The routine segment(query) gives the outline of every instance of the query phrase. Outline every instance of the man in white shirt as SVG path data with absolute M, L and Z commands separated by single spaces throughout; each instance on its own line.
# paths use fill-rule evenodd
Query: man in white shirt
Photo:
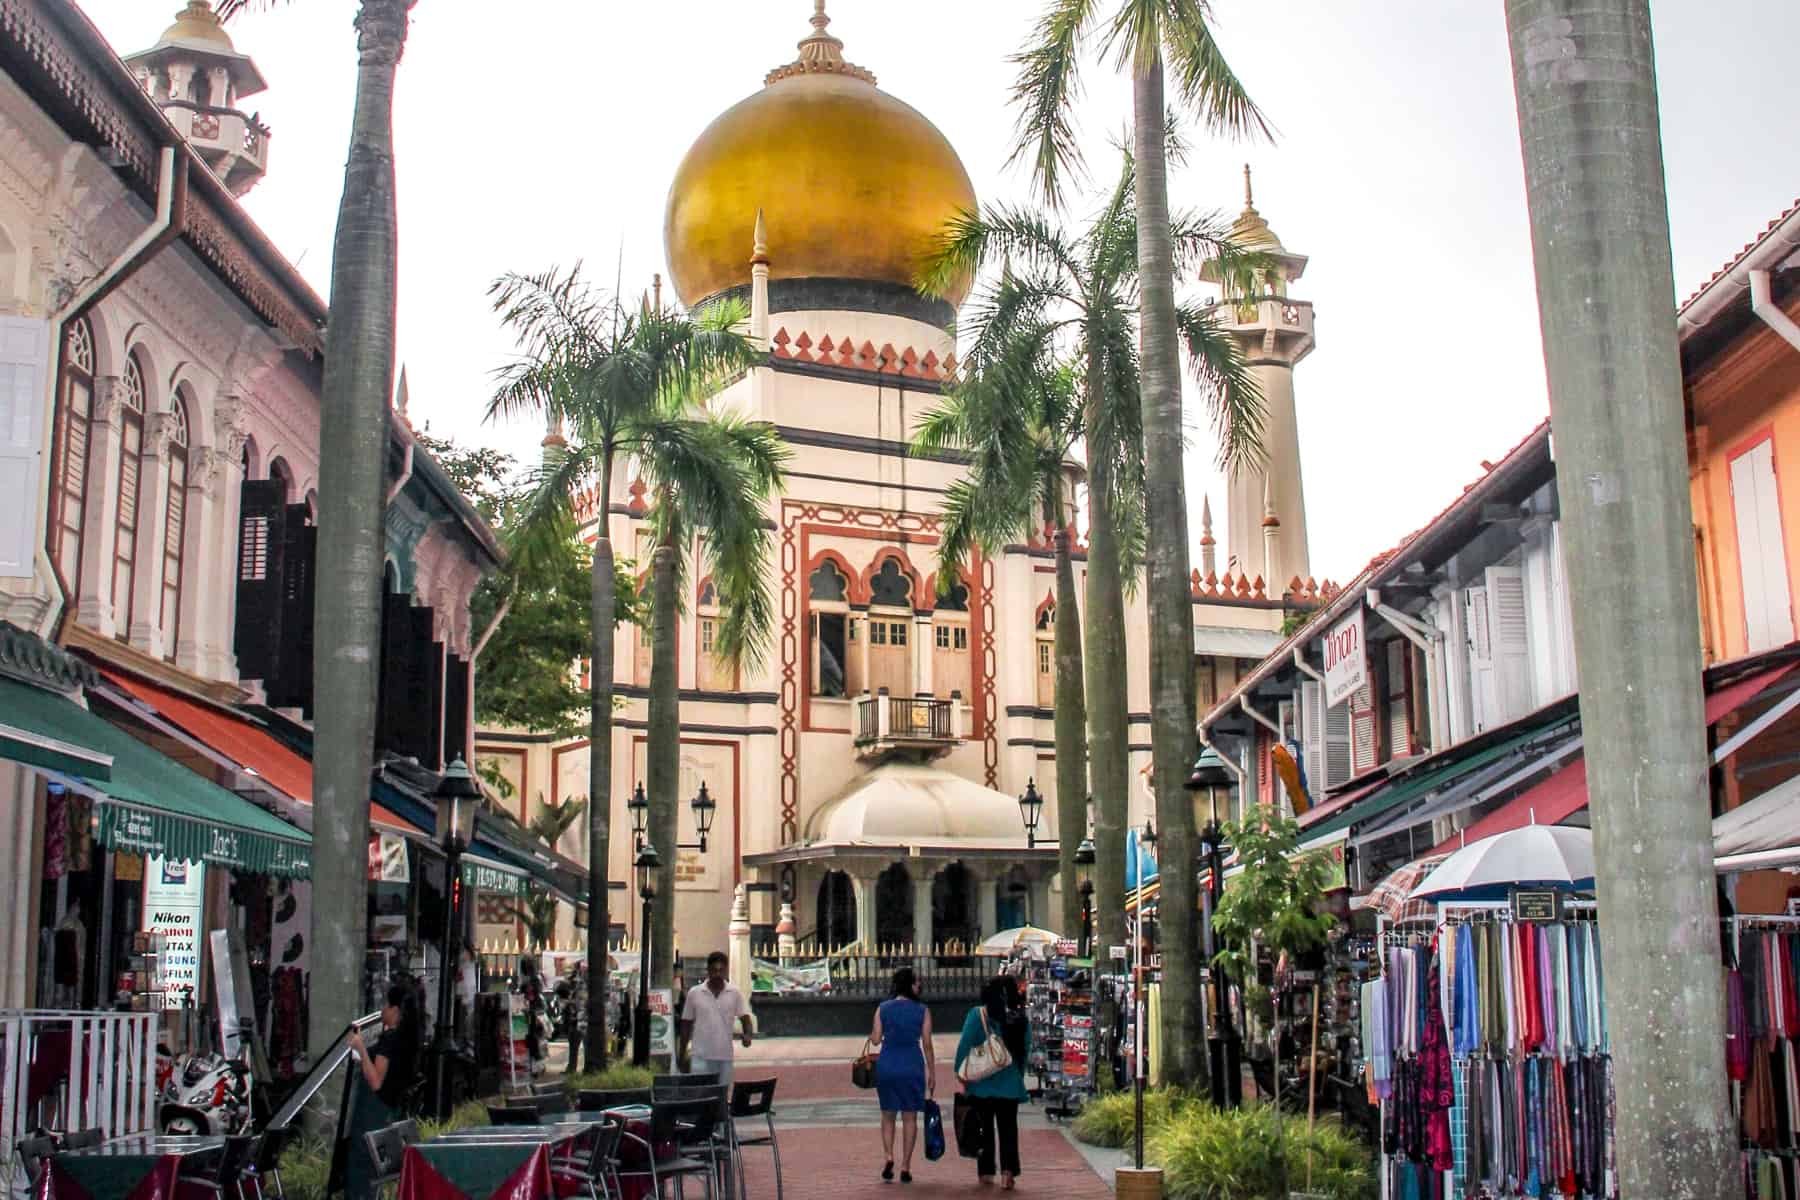
M 720 1084 L 730 1086 L 733 1072 L 733 1025 L 741 1023 L 741 1044 L 747 1048 L 752 1044 L 751 1018 L 742 994 L 726 978 L 728 959 L 724 952 L 714 951 L 707 959 L 707 979 L 687 992 L 681 1015 L 678 1060 L 686 1059 L 692 1072 L 718 1074 Z

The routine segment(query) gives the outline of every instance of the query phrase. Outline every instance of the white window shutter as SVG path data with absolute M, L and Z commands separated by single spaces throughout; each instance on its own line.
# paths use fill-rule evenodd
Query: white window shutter
M 1375 705 L 1372 689 L 1366 684 L 1354 692 L 1348 701 L 1353 774 L 1358 775 L 1377 766 L 1377 738 Z
M 1409 670 L 1409 643 L 1402 638 L 1394 638 L 1385 644 L 1387 671 L 1387 686 L 1389 698 L 1386 702 L 1388 735 L 1392 757 L 1401 757 L 1412 753 L 1411 736 Z
M 42 464 L 49 433 L 42 425 L 47 407 L 45 389 L 48 383 L 49 323 L 41 319 L 0 317 L 0 577 L 29 578 L 35 574 L 35 534 Z
M 1499 710 L 1495 725 L 1521 717 L 1534 707 L 1523 573 L 1516 567 L 1489 567 L 1486 572 L 1486 579 L 1492 651 Z
M 1301 683 L 1299 693 L 1300 723 L 1300 742 L 1303 757 L 1302 766 L 1316 803 L 1318 798 L 1329 785 L 1328 771 L 1326 766 L 1322 685 L 1309 680 Z
M 1323 761 L 1326 782 L 1320 787 L 1337 787 L 1354 776 L 1351 724 L 1350 703 L 1346 702 L 1325 708 L 1323 725 L 1324 749 Z
M 1561 532 L 1561 525 L 1559 520 L 1551 526 L 1552 545 L 1551 572 L 1553 613 L 1557 628 L 1556 647 L 1556 678 L 1558 694 L 1566 695 L 1576 691 L 1578 682 L 1577 664 L 1572 629 L 1572 615 L 1566 554 Z
M 1466 618 L 1465 625 L 1470 673 L 1471 712 L 1474 732 L 1478 732 L 1501 723 L 1497 717 L 1499 705 L 1488 595 L 1486 587 L 1477 586 L 1466 589 Z
M 1746 625 L 1746 648 L 1751 654 L 1793 641 L 1793 622 L 1771 439 L 1766 439 L 1731 460 L 1730 479 Z

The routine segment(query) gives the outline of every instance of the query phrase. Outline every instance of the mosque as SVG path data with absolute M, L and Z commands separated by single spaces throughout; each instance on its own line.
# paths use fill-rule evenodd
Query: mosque
M 923 113 L 879 88 L 874 73 L 848 60 L 818 0 L 796 58 L 768 72 L 760 89 L 723 112 L 693 142 L 670 184 L 665 227 L 666 259 L 677 296 L 690 308 L 727 294 L 748 300 L 751 332 L 768 356 L 710 402 L 775 425 L 793 453 L 786 489 L 771 505 L 778 625 L 768 660 L 736 670 L 710 655 L 719 609 L 709 580 L 697 570 L 679 636 L 682 741 L 676 937 L 687 955 L 722 942 L 736 886 L 745 885 L 754 928 L 766 932 L 791 903 L 800 938 L 829 944 L 968 941 L 1022 922 L 1054 920 L 1055 849 L 1028 845 L 1017 796 L 1031 779 L 1047 799 L 1041 830 L 1055 832 L 1053 558 L 1047 531 L 974 560 L 942 596 L 936 576 L 940 502 L 963 468 L 954 456 L 913 456 L 907 439 L 956 374 L 955 304 L 919 295 L 911 283 L 925 241 L 977 198 L 958 152 Z M 1280 266 L 1261 296 L 1231 298 L 1222 317 L 1249 352 L 1269 403 L 1266 465 L 1230 481 L 1228 561 L 1218 566 L 1209 505 L 1202 507 L 1202 560 L 1193 575 L 1197 689 L 1204 710 L 1279 643 L 1283 620 L 1331 591 L 1310 579 L 1291 374 L 1313 343 L 1311 305 L 1288 294 L 1307 262 L 1282 246 L 1247 197 L 1237 234 L 1274 254 Z M 588 742 L 482 729 L 476 751 L 510 778 L 521 806 L 587 795 Z M 612 828 L 630 830 L 626 799 L 644 777 L 650 645 L 631 628 L 618 633 Z M 1141 592 L 1128 607 L 1131 768 L 1135 780 L 1150 760 L 1146 628 Z M 644 485 L 635 481 L 608 513 L 584 512 L 588 538 L 605 519 L 620 554 L 650 561 Z M 718 806 L 704 849 L 688 800 L 704 784 Z M 632 838 L 614 836 L 610 879 L 628 879 Z M 579 823 L 559 847 L 580 858 L 586 841 Z M 635 909 L 615 892 L 615 934 Z M 1266 791 L 1273 773 L 1251 761 L 1249 779 Z M 1141 822 L 1149 793 L 1134 788 L 1131 819 Z

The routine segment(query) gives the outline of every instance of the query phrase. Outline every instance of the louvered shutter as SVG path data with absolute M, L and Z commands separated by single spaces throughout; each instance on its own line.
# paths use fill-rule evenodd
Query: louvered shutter
M 1377 766 L 1377 722 L 1375 702 L 1371 687 L 1367 684 L 1353 692 L 1348 701 L 1353 775 L 1358 775 Z
M 1471 707 L 1474 731 L 1479 732 L 1499 724 L 1500 701 L 1495 667 L 1488 592 L 1485 586 L 1475 586 L 1466 589 L 1466 643 L 1469 664 Z
M 282 634 L 276 666 L 276 680 L 267 689 L 275 706 L 299 708 L 309 719 L 314 709 L 313 664 L 317 529 L 305 523 L 309 512 L 305 504 L 285 506 L 282 589 Z
M 47 385 L 50 326 L 46 320 L 0 317 L 0 577 L 29 578 L 35 574 L 36 518 L 39 497 L 41 464 L 47 432 L 43 427 Z
M 1410 706 L 1410 645 L 1404 639 L 1396 638 L 1384 644 L 1383 648 L 1386 658 L 1386 708 L 1388 743 L 1391 758 L 1406 756 L 1413 751 Z
M 1507 722 L 1524 715 L 1535 707 L 1531 667 L 1523 573 L 1518 567 L 1489 567 L 1486 573 L 1488 607 L 1492 640 L 1492 653 L 1500 715 L 1495 724 Z
M 1324 711 L 1324 757 L 1326 782 L 1320 788 L 1339 786 L 1354 776 L 1350 705 L 1347 701 L 1338 705 L 1326 707 Z
M 240 678 L 268 680 L 274 675 L 279 653 L 283 607 L 282 591 L 285 557 L 285 484 L 276 479 L 243 482 L 241 490 L 234 647 Z
M 409 593 L 384 593 L 382 614 L 377 728 L 378 732 L 377 748 L 404 757 L 411 753 L 407 726 L 408 686 L 408 663 L 411 647 L 412 631 L 410 615 L 411 599 Z
M 1301 683 L 1299 690 L 1299 739 L 1303 756 L 1302 767 L 1315 804 L 1319 802 L 1331 782 L 1326 759 L 1325 726 L 1322 685 L 1310 680 Z
M 1753 653 L 1782 645 L 1793 639 L 1794 629 L 1772 442 L 1767 438 L 1730 460 L 1729 477 L 1746 626 L 1746 651 Z

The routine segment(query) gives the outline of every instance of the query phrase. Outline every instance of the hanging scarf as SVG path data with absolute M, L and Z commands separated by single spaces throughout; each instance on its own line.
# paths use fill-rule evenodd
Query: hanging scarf
M 1479 978 L 1476 963 L 1474 931 L 1466 924 L 1455 929 L 1455 967 L 1453 1012 L 1454 1016 L 1453 1052 L 1461 1058 L 1475 1053 L 1481 1041 L 1478 995 Z
M 1428 964 L 1423 1034 L 1420 1056 L 1421 1068 L 1420 1104 L 1424 1121 L 1424 1157 L 1434 1171 L 1448 1171 L 1454 1168 L 1454 1157 L 1450 1139 L 1449 1112 L 1455 1101 L 1448 1040 L 1442 1012 L 1437 1002 L 1438 988 L 1438 966 L 1434 958 Z
M 1744 981 L 1740 970 L 1732 969 L 1724 972 L 1724 987 L 1726 998 L 1726 1052 L 1725 1057 L 1728 1079 L 1740 1083 L 1745 1079 L 1749 1064 L 1749 1039 L 1745 1021 Z

